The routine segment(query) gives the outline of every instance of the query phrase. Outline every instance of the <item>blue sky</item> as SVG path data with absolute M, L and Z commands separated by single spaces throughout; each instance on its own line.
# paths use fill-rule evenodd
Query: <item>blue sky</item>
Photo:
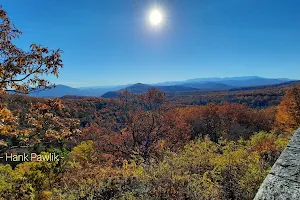
M 47 1 L 35 0 L 5 0 L 1 3 L 15 25 L 24 33 L 16 42 L 21 48 L 27 49 L 31 43 L 38 43 L 53 49 L 60 48 L 64 50 L 63 57 L 64 67 L 61 71 L 59 79 L 49 79 L 59 84 L 63 84 L 75 87 L 86 86 L 127 84 L 136 82 L 149 83 L 207 77 L 259 76 L 300 79 L 300 0 L 294 0 L 131 0 L 51 0 Z M 147 15 L 152 6 L 158 6 L 163 10 L 164 22 L 160 29 L 151 27 L 147 19 Z

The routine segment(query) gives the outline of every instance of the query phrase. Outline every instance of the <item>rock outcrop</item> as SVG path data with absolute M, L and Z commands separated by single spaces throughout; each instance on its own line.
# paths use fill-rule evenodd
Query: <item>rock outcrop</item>
M 291 141 L 286 148 L 281 154 L 280 156 L 273 166 L 269 174 L 264 181 L 261 186 L 254 199 L 255 200 L 300 200 L 300 129 L 298 129 L 293 136 Z

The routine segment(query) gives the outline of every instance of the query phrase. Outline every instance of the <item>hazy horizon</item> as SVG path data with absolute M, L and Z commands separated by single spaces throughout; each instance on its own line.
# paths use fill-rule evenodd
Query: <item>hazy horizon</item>
M 158 82 L 153 83 L 143 82 L 132 82 L 122 84 L 108 85 L 97 85 L 81 86 L 72 86 L 72 84 L 64 83 L 66 82 L 61 83 L 59 82 L 55 84 L 58 85 L 63 85 L 75 88 L 89 88 L 104 87 L 102 88 L 112 87 L 125 86 L 132 85 L 140 83 L 142 84 L 153 85 L 165 83 L 182 82 L 183 82 L 195 79 L 224 79 L 241 78 L 245 78 L 249 77 L 250 79 L 253 77 L 253 78 L 257 78 L 276 79 L 285 79 L 293 81 L 294 80 L 300 80 L 298 79 L 292 79 L 284 77 L 270 77 L 254 76 L 237 76 L 233 77 L 208 77 L 198 78 L 196 77 L 188 79 L 176 80 L 169 80 Z M 213 82 L 215 81 L 211 81 L 209 82 Z

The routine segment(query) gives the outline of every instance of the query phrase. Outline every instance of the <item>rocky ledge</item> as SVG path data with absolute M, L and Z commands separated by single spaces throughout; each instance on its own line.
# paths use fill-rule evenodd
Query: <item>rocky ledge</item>
M 269 174 L 266 178 L 262 184 L 255 197 L 254 200 L 293 200 L 300 199 L 300 128 L 295 133 L 290 142 L 284 151 L 283 151 L 278 159 L 273 166 Z

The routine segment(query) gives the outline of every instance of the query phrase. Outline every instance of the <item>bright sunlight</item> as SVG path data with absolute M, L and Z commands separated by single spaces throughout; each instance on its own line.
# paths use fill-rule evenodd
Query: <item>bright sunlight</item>
M 159 10 L 155 9 L 156 10 L 152 10 L 149 15 L 149 20 L 151 24 L 151 25 L 156 26 L 160 25 L 161 24 L 163 20 L 163 16 L 161 12 Z

